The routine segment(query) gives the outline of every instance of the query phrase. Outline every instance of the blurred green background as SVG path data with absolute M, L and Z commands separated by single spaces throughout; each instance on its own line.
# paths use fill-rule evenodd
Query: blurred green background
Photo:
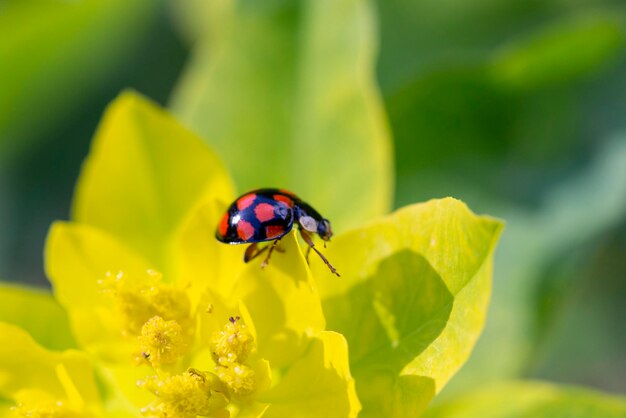
M 290 76 L 309 77 L 311 92 L 328 80 L 342 84 L 326 70 L 351 64 L 349 60 L 372 56 L 375 66 L 363 70 L 378 82 L 372 90 L 357 83 L 372 104 L 383 108 L 386 121 L 372 122 L 372 129 L 389 128 L 394 156 L 395 184 L 394 207 L 450 195 L 464 200 L 475 211 L 505 218 L 507 226 L 496 256 L 493 299 L 486 328 L 470 361 L 443 392 L 443 398 L 483 383 L 511 377 L 527 377 L 584 385 L 614 393 L 626 393 L 626 49 L 626 7 L 621 0 L 442 0 L 354 2 L 358 7 L 326 13 L 325 2 L 273 0 L 262 1 L 48 0 L 0 0 L 0 277 L 4 280 L 46 286 L 41 254 L 50 222 L 67 218 L 75 180 L 104 107 L 124 88 L 133 88 L 182 115 L 183 120 L 206 137 L 215 138 L 214 132 L 235 132 L 253 118 L 267 122 L 249 134 L 250 147 L 266 138 L 287 136 L 276 121 L 291 118 L 290 108 L 278 99 L 268 107 L 266 97 L 281 97 L 283 85 Z M 326 143 L 342 139 L 328 137 L 307 118 L 299 123 L 315 132 L 304 139 L 310 153 L 323 156 Z M 324 23 L 344 36 L 340 47 L 325 55 Z M 352 24 L 370 48 L 351 50 Z M 321 54 L 298 54 L 299 47 L 307 41 L 321 46 Z M 335 164 L 352 157 L 340 153 L 327 158 Z M 219 152 L 243 144 L 215 143 Z M 316 26 L 312 38 L 303 39 L 304 30 Z M 364 13 L 369 19 L 351 19 L 350 13 Z M 372 192 L 366 184 L 356 195 Z M 338 118 L 349 118 L 338 105 Z

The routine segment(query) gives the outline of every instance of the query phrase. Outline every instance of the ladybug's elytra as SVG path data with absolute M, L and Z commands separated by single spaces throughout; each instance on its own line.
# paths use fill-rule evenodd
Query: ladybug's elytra
M 216 231 L 216 237 L 219 241 L 230 244 L 252 244 L 245 250 L 244 261 L 248 262 L 269 248 L 269 252 L 260 267 L 265 267 L 269 261 L 271 255 L 280 239 L 292 230 L 294 224 L 298 224 L 300 233 L 305 242 L 317 253 L 333 273 L 339 276 L 336 270 L 314 245 L 311 234 L 317 234 L 325 241 L 329 241 L 333 234 L 329 221 L 321 216 L 318 212 L 291 192 L 281 189 L 264 188 L 252 191 L 241 196 L 232 203 L 221 219 Z M 271 245 L 258 250 L 258 242 L 274 241 Z

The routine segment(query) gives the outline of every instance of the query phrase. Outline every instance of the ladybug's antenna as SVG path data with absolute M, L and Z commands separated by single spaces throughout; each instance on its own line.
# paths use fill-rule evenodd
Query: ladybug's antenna
M 301 228 L 300 227 L 300 232 L 302 237 L 304 240 L 309 246 L 312 249 L 316 252 L 328 267 L 332 273 L 340 277 L 340 275 L 334 267 L 326 258 L 315 246 L 309 234 L 306 232 Z

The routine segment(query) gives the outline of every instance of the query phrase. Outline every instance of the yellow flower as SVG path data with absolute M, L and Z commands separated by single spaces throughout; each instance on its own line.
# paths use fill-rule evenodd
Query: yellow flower
M 360 409 L 349 367 L 347 345 L 342 335 L 324 330 L 325 322 L 315 284 L 293 235 L 282 241 L 286 251 L 272 260 L 272 267 L 262 271 L 257 265 L 242 263 L 242 249 L 221 245 L 214 240 L 213 232 L 220 212 L 234 196 L 232 185 L 221 163 L 195 135 L 181 127 L 172 117 L 135 94 L 125 93 L 109 108 L 99 129 L 77 189 L 72 222 L 57 222 L 51 229 L 46 250 L 47 270 L 57 298 L 67 310 L 78 344 L 98 361 L 108 382 L 147 417 L 197 417 L 306 416 L 355 417 Z
M 57 300 L 65 309 L 79 351 L 51 352 L 40 346 L 21 329 L 0 322 L 2 350 L 0 354 L 0 408 L 25 417 L 113 416 L 246 418 L 371 417 L 417 416 L 464 362 L 482 329 L 490 289 L 491 257 L 501 225 L 490 218 L 474 216 L 461 201 L 446 199 L 411 206 L 357 229 L 338 235 L 325 251 L 342 275 L 338 279 L 315 257 L 307 264 L 295 233 L 285 235 L 269 266 L 261 270 L 258 259 L 248 264 L 242 262 L 244 247 L 219 244 L 213 234 L 220 216 L 236 194 L 221 161 L 196 137 L 161 109 L 133 93 L 124 93 L 110 106 L 98 130 L 77 187 L 71 222 L 57 222 L 52 226 L 45 251 L 46 267 Z M 63 330 L 64 319 L 55 317 Z M 11 360 L 23 352 L 19 363 Z

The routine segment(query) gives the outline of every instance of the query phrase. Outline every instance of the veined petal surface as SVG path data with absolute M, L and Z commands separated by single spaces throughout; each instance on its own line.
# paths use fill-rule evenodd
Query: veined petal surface
M 170 115 L 148 100 L 133 92 L 124 92 L 107 109 L 93 141 L 91 152 L 84 165 L 76 191 L 73 207 L 73 220 L 97 227 L 115 236 L 157 265 L 163 271 L 169 260 L 166 247 L 170 236 L 196 201 L 210 197 L 228 203 L 233 194 L 231 182 L 221 162 L 196 135 L 184 128 Z
M 350 363 L 363 409 L 362 416 L 414 416 L 422 412 L 426 405 L 466 360 L 482 329 L 486 313 L 491 287 L 491 262 L 494 249 L 502 224 L 490 218 L 475 216 L 462 202 L 449 198 L 406 207 L 380 220 L 338 236 L 328 247 L 327 254 L 343 276 L 339 279 L 328 272 L 327 267 L 314 258 L 311 266 L 318 281 L 328 328 L 346 335 L 350 349 Z

